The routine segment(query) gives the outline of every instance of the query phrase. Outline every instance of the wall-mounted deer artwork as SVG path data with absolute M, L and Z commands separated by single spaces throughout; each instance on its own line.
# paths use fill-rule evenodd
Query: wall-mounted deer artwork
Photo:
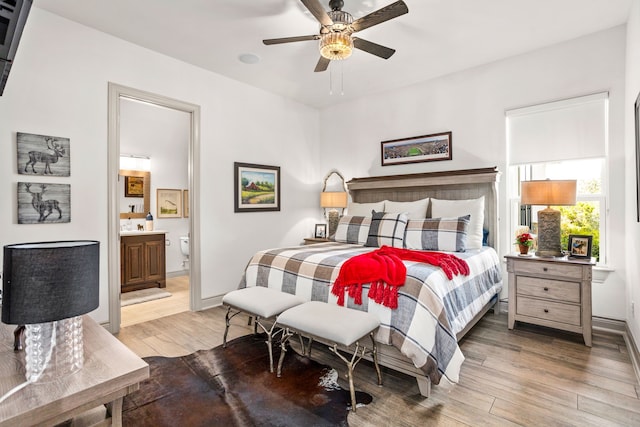
M 18 196 L 18 224 L 70 223 L 70 184 L 34 183 L 18 182 L 17 194 Z
M 68 138 L 40 135 L 17 132 L 17 168 L 19 174 L 57 176 L 70 176 L 70 139 Z

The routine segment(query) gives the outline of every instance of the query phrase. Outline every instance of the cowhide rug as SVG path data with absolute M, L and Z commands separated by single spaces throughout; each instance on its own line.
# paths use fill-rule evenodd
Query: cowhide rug
M 287 351 L 281 379 L 268 371 L 268 356 L 264 335 L 249 335 L 228 342 L 227 348 L 218 347 L 175 358 L 149 357 L 144 359 L 150 366 L 150 378 L 142 383 L 139 390 L 124 399 L 123 422 L 125 426 L 294 426 L 346 426 L 350 402 L 349 391 L 341 388 L 336 382 L 337 373 L 329 367 L 301 356 L 291 349 Z M 357 403 L 368 404 L 373 399 L 369 394 L 357 392 Z M 278 348 L 273 351 L 276 364 L 280 352 Z

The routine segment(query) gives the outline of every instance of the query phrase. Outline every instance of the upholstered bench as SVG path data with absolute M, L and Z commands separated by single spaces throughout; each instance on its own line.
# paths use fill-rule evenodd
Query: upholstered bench
M 269 350 L 270 372 L 274 372 L 272 346 L 272 339 L 276 324 L 275 320 L 269 328 L 261 322 L 264 320 L 275 318 L 284 311 L 290 308 L 303 303 L 303 299 L 294 295 L 259 286 L 255 286 L 236 290 L 228 293 L 223 297 L 222 304 L 228 307 L 225 319 L 226 325 L 223 340 L 223 347 L 226 347 L 227 341 L 227 336 L 231 319 L 238 314 L 243 312 L 255 318 L 255 324 L 261 328 L 267 335 L 267 339 L 266 343 Z M 231 314 L 234 309 L 235 313 Z
M 377 359 L 377 349 L 373 334 L 380 324 L 378 317 L 373 314 L 323 302 L 311 301 L 296 306 L 286 310 L 278 316 L 276 323 L 284 329 L 281 341 L 281 352 L 276 375 L 280 378 L 288 341 L 295 334 L 309 338 L 308 350 L 302 347 L 303 355 L 310 356 L 311 344 L 316 339 L 329 344 L 329 349 L 347 364 L 352 410 L 356 412 L 356 402 L 353 381 L 353 371 L 358 362 L 367 354 L 371 354 L 378 377 L 378 384 L 382 385 L 381 375 Z M 346 349 L 356 346 L 349 360 L 338 351 L 338 345 Z M 368 335 L 373 345 L 370 349 L 360 344 L 360 340 Z

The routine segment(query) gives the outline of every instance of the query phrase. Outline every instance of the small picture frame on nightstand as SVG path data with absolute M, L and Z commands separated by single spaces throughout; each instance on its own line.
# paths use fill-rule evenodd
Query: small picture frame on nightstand
M 568 240 L 568 251 L 569 259 L 591 259 L 592 253 L 592 242 L 593 236 L 587 235 L 569 235 Z
M 325 224 L 316 224 L 315 227 L 315 232 L 314 237 L 317 238 L 321 238 L 323 239 L 327 237 L 327 225 Z

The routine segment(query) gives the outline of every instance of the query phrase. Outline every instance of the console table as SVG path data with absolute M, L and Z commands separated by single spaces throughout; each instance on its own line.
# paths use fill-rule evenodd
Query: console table
M 149 368 L 146 362 L 136 355 L 90 317 L 85 315 L 83 319 L 84 349 L 85 356 L 84 367 L 79 371 L 52 382 L 30 384 L 0 403 L 0 426 L 35 425 L 55 425 L 102 405 L 107 405 L 111 414 L 111 426 L 122 426 L 122 409 L 123 397 L 139 388 L 139 383 L 149 377 Z M 25 351 L 13 352 L 13 331 L 16 327 L 0 323 L 0 397 L 25 380 Z

